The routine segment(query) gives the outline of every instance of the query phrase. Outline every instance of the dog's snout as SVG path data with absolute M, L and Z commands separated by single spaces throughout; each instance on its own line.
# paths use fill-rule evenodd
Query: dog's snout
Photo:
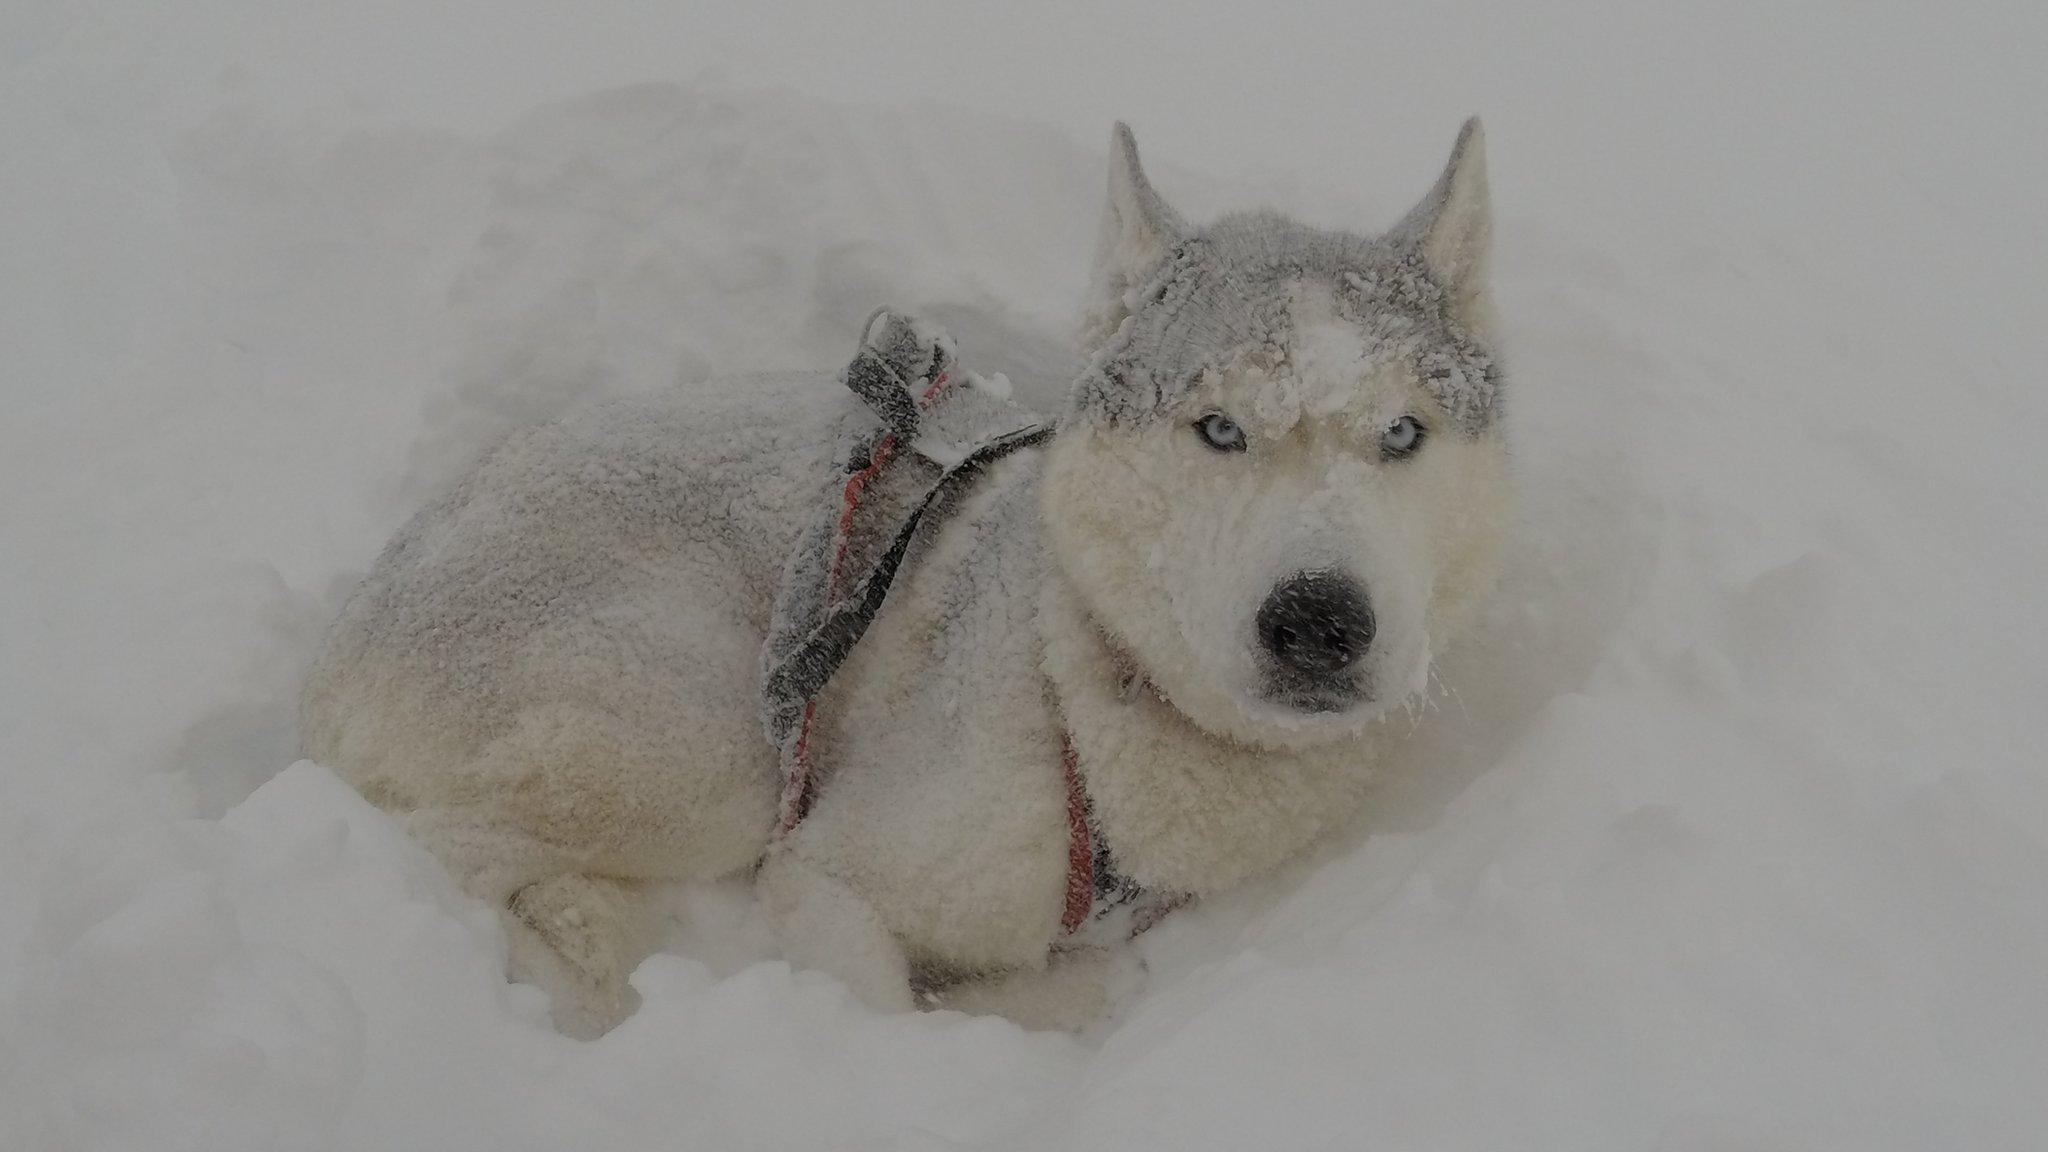
M 1329 677 L 1350 667 L 1364 655 L 1375 635 L 1375 621 L 1364 589 L 1353 580 L 1337 572 L 1324 570 L 1300 572 L 1275 587 L 1256 614 L 1255 625 L 1260 643 L 1285 670 L 1312 677 Z

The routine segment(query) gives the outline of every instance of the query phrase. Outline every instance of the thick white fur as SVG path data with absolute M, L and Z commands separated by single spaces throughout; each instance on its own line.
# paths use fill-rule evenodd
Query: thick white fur
M 1387 422 L 1435 404 L 1402 363 L 1375 357 L 1315 286 L 1300 287 L 1286 355 L 1209 374 L 1181 404 L 1235 413 L 1254 448 L 1227 458 L 1198 443 L 1181 411 L 1134 428 L 1070 419 L 1049 448 L 1005 458 L 910 560 L 891 599 L 823 699 L 813 756 L 828 774 L 808 820 L 771 844 L 778 768 L 758 722 L 759 651 L 782 562 L 818 498 L 832 419 L 846 403 L 829 377 L 736 379 L 719 396 L 594 408 L 514 437 L 396 537 L 336 624 L 302 695 L 304 749 L 403 819 L 472 892 L 506 910 L 516 976 L 549 986 L 564 1030 L 595 1035 L 632 1008 L 625 978 L 650 946 L 644 885 L 759 869 L 758 889 L 791 961 L 832 971 L 873 1004 L 907 1009 L 925 988 L 940 1002 L 1072 1026 L 1102 1006 L 1100 958 L 1055 957 L 1069 848 L 1060 740 L 1071 733 L 1100 829 L 1122 870 L 1146 886 L 1200 895 L 1269 870 L 1357 811 L 1388 711 L 1413 704 L 1433 654 L 1487 587 L 1507 496 L 1499 433 L 1439 434 L 1412 460 L 1381 462 L 1376 443 Z M 1246 622 L 1276 578 L 1324 562 L 1361 572 L 1380 618 L 1374 700 L 1344 713 L 1310 718 L 1256 700 L 1239 651 Z M 1127 130 L 1119 128 L 1090 331 L 1104 340 L 1185 227 L 1145 181 Z M 1485 187 L 1474 124 L 1436 191 L 1400 226 L 1438 270 L 1477 329 L 1484 318 Z

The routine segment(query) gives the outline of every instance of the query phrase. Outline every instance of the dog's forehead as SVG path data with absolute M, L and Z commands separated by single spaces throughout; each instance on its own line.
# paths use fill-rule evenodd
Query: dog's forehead
M 1263 435 L 1282 435 L 1303 421 L 1319 422 L 1357 433 L 1374 433 L 1423 397 L 1408 358 L 1374 338 L 1372 326 L 1346 309 L 1335 286 L 1312 280 L 1296 280 L 1285 283 L 1281 295 L 1287 321 L 1270 347 L 1253 349 L 1233 364 L 1206 374 L 1207 386 L 1195 391 L 1214 395 Z
M 1184 406 L 1198 387 L 1247 366 L 1277 380 L 1282 366 L 1298 378 L 1278 386 L 1314 406 L 1347 406 L 1405 379 L 1442 407 L 1458 429 L 1476 435 L 1492 423 L 1499 376 L 1489 351 L 1450 318 L 1445 295 L 1416 257 L 1382 238 L 1313 229 L 1268 212 L 1228 216 L 1178 245 L 1140 295 L 1137 309 L 1094 357 L 1076 393 L 1083 409 L 1116 424 L 1137 424 Z

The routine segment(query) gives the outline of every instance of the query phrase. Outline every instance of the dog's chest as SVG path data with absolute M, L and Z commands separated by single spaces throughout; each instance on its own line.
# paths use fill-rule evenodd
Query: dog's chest
M 963 968 L 1012 966 L 1037 961 L 1058 931 L 1067 871 L 1066 799 L 1058 719 L 1041 666 L 1037 617 L 1044 570 L 1036 516 L 1036 461 L 1025 456 L 997 464 L 931 538 L 921 542 L 871 629 L 822 696 L 811 752 L 824 775 L 813 810 L 792 835 L 791 848 L 826 865 L 865 897 L 914 957 Z

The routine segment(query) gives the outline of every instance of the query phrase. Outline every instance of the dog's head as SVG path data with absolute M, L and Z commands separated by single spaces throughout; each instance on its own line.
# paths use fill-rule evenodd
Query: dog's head
M 1403 221 L 1377 238 L 1309 228 L 1267 212 L 1226 216 L 1205 229 L 1188 228 L 1145 179 L 1128 128 L 1114 134 L 1109 200 L 1084 338 L 1093 355 L 1049 459 L 1045 517 L 1060 566 L 1101 629 L 1187 717 L 1210 732 L 1261 746 L 1296 747 L 1347 737 L 1424 690 L 1433 653 L 1489 585 L 1507 501 L 1506 460 L 1497 420 L 1501 377 L 1492 353 L 1487 275 L 1491 220 L 1480 127 L 1468 121 L 1437 185 Z

